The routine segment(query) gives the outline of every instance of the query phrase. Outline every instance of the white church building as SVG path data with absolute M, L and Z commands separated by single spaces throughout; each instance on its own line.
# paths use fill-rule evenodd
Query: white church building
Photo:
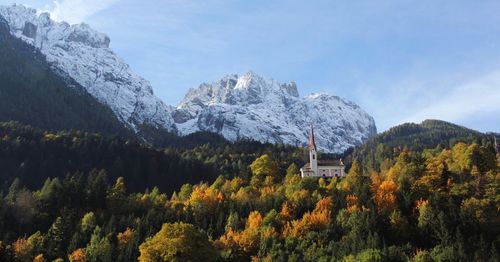
M 309 154 L 310 158 L 310 162 L 306 164 L 300 169 L 302 178 L 307 177 L 323 177 L 327 178 L 338 177 L 345 177 L 345 168 L 344 163 L 340 160 L 317 160 L 317 154 L 313 127 L 311 127 L 310 136 Z

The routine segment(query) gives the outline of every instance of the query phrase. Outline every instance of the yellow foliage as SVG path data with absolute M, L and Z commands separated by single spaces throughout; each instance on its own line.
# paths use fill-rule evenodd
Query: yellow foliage
M 246 187 L 241 187 L 237 192 L 236 194 L 234 193 L 231 194 L 230 199 L 233 201 L 238 202 L 242 204 L 248 203 L 254 200 L 255 196 L 255 195 L 250 188 Z
M 69 261 L 72 262 L 84 262 L 86 261 L 86 257 L 85 252 L 82 248 L 79 248 L 72 252 L 68 257 Z
M 376 192 L 377 191 L 379 187 L 382 182 L 382 177 L 381 179 L 380 175 L 376 174 L 372 174 L 370 178 L 371 178 L 371 186 L 372 192 Z
M 215 250 L 205 234 L 201 232 L 193 225 L 184 223 L 176 223 L 172 224 L 164 224 L 161 230 L 152 237 L 145 240 L 139 247 L 140 255 L 138 260 L 146 262 L 153 261 L 216 261 L 217 259 L 217 254 Z
M 274 186 L 267 186 L 263 187 L 259 190 L 260 192 L 261 197 L 272 196 L 273 196 L 275 192 L 276 194 L 276 187 Z
M 231 180 L 226 180 L 223 186 L 222 187 L 222 191 L 227 194 L 237 192 L 245 183 L 245 182 L 242 178 L 238 177 L 236 177 Z
M 269 155 L 265 154 L 255 160 L 250 166 L 251 170 L 254 175 L 267 175 L 271 176 L 276 177 L 279 175 L 279 169 L 278 164 L 269 157 Z
M 44 140 L 48 141 L 52 141 L 57 139 L 58 137 L 59 139 L 59 135 L 51 133 L 46 133 L 43 138 L 44 138 Z
M 296 203 L 301 202 L 301 201 L 309 198 L 310 197 L 310 193 L 309 191 L 305 189 L 301 189 L 300 191 L 297 191 L 292 194 L 290 198 L 290 200 L 291 200 Z
M 261 232 L 261 239 L 264 239 L 276 236 L 278 235 L 275 228 L 273 227 L 265 227 Z

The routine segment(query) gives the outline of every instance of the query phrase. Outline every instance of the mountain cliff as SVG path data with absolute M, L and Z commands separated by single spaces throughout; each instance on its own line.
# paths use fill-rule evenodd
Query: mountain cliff
M 110 107 L 120 120 L 129 127 L 136 131 L 143 125 L 151 125 L 157 128 L 164 128 L 170 130 L 175 130 L 171 116 L 171 108 L 154 95 L 150 83 L 133 72 L 131 68 L 109 48 L 110 40 L 106 35 L 95 31 L 86 24 L 69 25 L 65 22 L 54 22 L 48 13 L 37 14 L 36 10 L 19 5 L 11 6 L 0 6 L 0 16 L 3 16 L 8 23 L 12 34 L 41 51 L 46 57 L 52 68 L 62 76 L 74 80 L 101 102 Z
M 69 87 L 78 84 L 101 103 L 109 107 L 119 120 L 128 128 L 133 130 L 139 138 L 161 147 L 163 136 L 169 136 L 168 132 L 185 135 L 200 131 L 205 131 L 217 133 L 232 141 L 243 139 L 250 139 L 266 142 L 304 145 L 308 140 L 308 131 L 311 124 L 316 127 L 318 148 L 327 152 L 341 152 L 350 147 L 361 144 L 377 133 L 373 118 L 353 103 L 332 95 L 316 94 L 300 97 L 295 83 L 279 83 L 250 72 L 241 76 L 231 75 L 211 84 L 201 84 L 197 89 L 191 89 L 177 107 L 167 105 L 154 95 L 153 90 L 149 82 L 134 73 L 130 67 L 110 49 L 110 38 L 104 34 L 97 32 L 84 23 L 75 25 L 53 21 L 48 13 L 37 14 L 36 10 L 19 5 L 12 6 L 0 6 L 0 17 L 4 17 L 12 35 L 37 49 L 45 56 L 51 71 L 66 80 Z
M 109 134 L 119 134 L 123 136 L 132 137 L 132 132 L 124 127 L 112 111 L 92 96 L 82 87 L 73 81 L 66 80 L 54 73 L 46 61 L 45 56 L 31 46 L 11 35 L 8 24 L 0 15 L 0 121 L 18 121 L 49 130 L 79 130 Z
M 316 140 L 319 149 L 328 152 L 341 152 L 350 147 L 361 144 L 372 136 L 376 134 L 376 127 L 373 118 L 352 102 L 346 101 L 336 96 L 324 94 L 312 94 L 304 97 L 300 97 L 295 83 L 279 83 L 272 79 L 266 79 L 251 71 L 241 76 L 230 75 L 211 84 L 204 83 L 195 89 L 191 89 L 173 112 L 173 117 L 178 130 L 182 134 L 187 134 L 199 131 L 208 131 L 218 133 L 233 141 L 246 138 L 266 142 L 304 145 L 308 140 L 310 124 L 314 124 L 317 134 Z

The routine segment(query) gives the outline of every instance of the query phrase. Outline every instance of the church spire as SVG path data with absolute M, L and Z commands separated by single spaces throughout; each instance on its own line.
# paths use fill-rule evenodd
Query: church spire
M 314 130 L 312 125 L 311 124 L 310 135 L 310 150 L 312 150 L 316 151 L 316 147 L 314 135 Z

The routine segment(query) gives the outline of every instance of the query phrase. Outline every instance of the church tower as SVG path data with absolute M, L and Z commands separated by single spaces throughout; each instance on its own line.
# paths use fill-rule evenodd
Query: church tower
M 316 175 L 318 174 L 318 164 L 316 147 L 314 135 L 314 130 L 312 125 L 311 124 L 310 137 L 310 143 L 309 147 L 310 151 L 310 166 L 311 170 L 315 173 L 313 174 Z

